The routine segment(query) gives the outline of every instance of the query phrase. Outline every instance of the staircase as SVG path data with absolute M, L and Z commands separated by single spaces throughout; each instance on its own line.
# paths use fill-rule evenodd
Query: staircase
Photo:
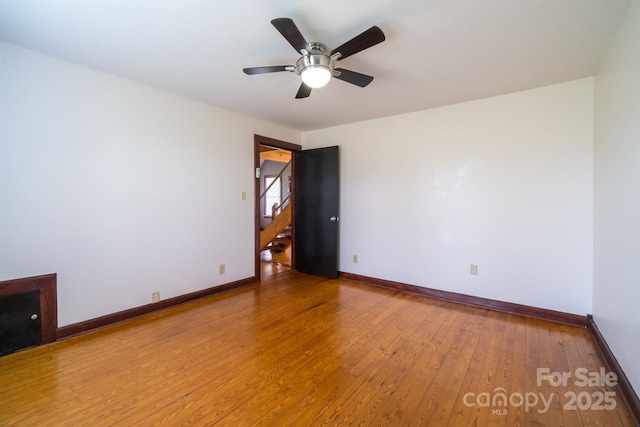
M 288 233 L 284 232 L 291 226 L 291 204 L 289 203 L 276 215 L 274 209 L 274 214 L 271 223 L 264 228 L 260 233 L 260 250 L 263 250 L 267 248 L 271 245 L 274 249 L 282 251 L 290 244 L 291 238 L 290 228 Z
M 291 231 L 291 227 L 289 226 L 279 234 L 267 245 L 267 249 L 269 249 L 272 254 L 276 254 L 284 252 L 291 244 L 292 238 Z

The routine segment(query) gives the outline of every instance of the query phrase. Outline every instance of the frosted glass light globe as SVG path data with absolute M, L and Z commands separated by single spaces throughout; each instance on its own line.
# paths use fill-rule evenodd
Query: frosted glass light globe
M 331 77 L 331 73 L 329 69 L 323 66 L 310 66 L 301 71 L 301 75 L 302 81 L 308 86 L 312 88 L 320 88 L 326 85 L 329 81 Z

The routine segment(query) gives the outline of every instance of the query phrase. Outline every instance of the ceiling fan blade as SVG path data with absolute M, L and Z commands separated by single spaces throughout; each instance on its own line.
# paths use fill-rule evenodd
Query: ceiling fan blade
M 331 56 L 340 51 L 341 57 L 337 60 L 341 60 L 361 51 L 380 43 L 385 40 L 385 35 L 379 27 L 374 26 L 348 41 L 331 51 Z
M 297 99 L 306 98 L 310 96 L 312 89 L 312 88 L 308 86 L 303 82 L 300 87 L 295 97 Z
M 243 72 L 246 74 L 251 75 L 269 73 L 273 72 L 288 71 L 291 66 L 287 66 L 281 65 L 283 66 L 269 66 L 255 67 L 243 68 Z
M 276 18 L 271 21 L 272 24 L 284 37 L 294 48 L 299 54 L 302 49 L 307 49 L 307 43 L 305 39 L 291 18 Z
M 371 76 L 348 70 L 341 68 L 336 68 L 335 70 L 340 72 L 340 75 L 335 75 L 334 77 L 349 83 L 362 87 L 366 86 L 373 81 L 374 78 Z

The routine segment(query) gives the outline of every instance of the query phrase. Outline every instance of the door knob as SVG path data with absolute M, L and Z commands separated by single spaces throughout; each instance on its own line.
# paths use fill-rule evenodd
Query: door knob
M 37 320 L 38 318 L 38 314 L 35 314 L 35 313 L 31 315 L 31 320 Z
M 331 222 L 338 222 L 339 220 L 339 218 L 335 216 L 332 216 L 330 219 Z

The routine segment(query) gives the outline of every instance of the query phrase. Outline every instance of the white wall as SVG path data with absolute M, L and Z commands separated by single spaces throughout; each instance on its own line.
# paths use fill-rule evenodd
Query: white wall
M 149 303 L 154 290 L 166 298 L 254 276 L 253 136 L 255 132 L 299 144 L 300 133 L 277 127 L 174 95 L 2 43 L 0 47 L 0 280 L 58 272 L 58 323 L 62 326 Z M 226 263 L 226 274 L 218 275 L 218 264 Z M 247 192 L 247 201 L 241 201 L 241 192 Z
M 640 393 L 640 365 L 637 360 L 640 353 L 640 227 L 640 3 L 636 0 L 602 62 L 596 77 L 595 90 L 594 254 L 594 319 L 636 391 Z
M 303 133 L 302 140 L 304 149 L 335 145 L 341 146 L 340 271 L 584 315 L 592 310 L 592 253 L 593 77 L 538 89 L 402 115 Z M 479 275 L 469 275 L 470 263 L 479 265 Z M 351 262 L 354 254 L 358 255 L 358 264 Z

